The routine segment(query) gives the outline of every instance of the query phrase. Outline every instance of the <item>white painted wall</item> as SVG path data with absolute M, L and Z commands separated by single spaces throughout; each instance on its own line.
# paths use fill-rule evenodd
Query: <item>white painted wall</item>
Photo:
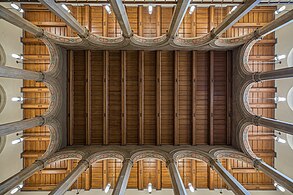
M 293 150 L 289 147 L 288 140 L 286 144 L 275 143 L 275 150 L 277 154 L 277 158 L 275 158 L 275 168 L 293 179 Z M 276 38 L 278 39 L 278 43 L 276 45 L 276 54 L 285 54 L 288 56 L 290 51 L 293 47 L 293 23 L 292 23 L 276 31 Z M 279 103 L 275 113 L 276 118 L 280 120 L 293 123 L 293 112 L 290 108 L 287 102 Z M 288 95 L 289 90 L 293 87 L 293 78 L 288 79 L 284 79 L 276 81 L 277 93 L 279 96 L 286 97 L 288 101 L 293 101 L 293 97 L 289 98 Z M 282 60 L 282 64 L 276 65 L 276 69 L 288 67 L 287 59 Z M 287 140 L 287 137 L 285 134 L 282 134 L 282 138 Z M 293 6 L 287 6 L 287 10 L 293 9 Z M 287 195 L 292 193 L 286 192 Z
M 19 157 L 23 149 L 22 144 L 12 145 L 11 142 L 12 140 L 16 139 L 16 135 L 12 134 L 7 136 L 6 144 L 4 149 L 0 155 L 0 183 L 6 179 L 14 174 L 18 172 L 22 169 L 22 159 Z M 12 25 L 1 19 L 0 20 L 0 42 L 4 49 L 6 53 L 6 66 L 18 68 L 22 68 L 21 64 L 17 65 L 15 61 L 11 56 L 12 53 L 22 53 L 22 46 L 20 43 L 20 38 L 22 35 L 22 30 Z M 7 101 L 4 110 L 0 114 L 0 124 L 2 124 L 15 121 L 22 120 L 23 116 L 21 108 L 19 103 L 15 103 L 10 101 L 12 96 L 20 96 L 20 89 L 22 86 L 22 80 L 14 79 L 10 79 L 0 78 L 0 83 L 6 91 Z M 6 7 L 10 7 L 9 3 L 2 3 L 0 4 Z

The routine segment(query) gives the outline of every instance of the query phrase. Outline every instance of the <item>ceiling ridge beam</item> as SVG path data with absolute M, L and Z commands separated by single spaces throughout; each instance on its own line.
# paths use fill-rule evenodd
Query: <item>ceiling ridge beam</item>
M 122 31 L 123 35 L 123 37 L 129 38 L 130 37 L 134 34 L 133 33 L 131 29 L 127 14 L 125 7 L 122 1 L 123 0 L 109 0 L 110 3 L 114 13 Z
M 84 27 L 69 13 L 54 1 L 50 0 L 40 0 L 40 2 L 44 5 L 61 19 L 69 26 L 75 31 L 76 31 L 81 38 L 87 38 L 89 35 L 89 30 Z

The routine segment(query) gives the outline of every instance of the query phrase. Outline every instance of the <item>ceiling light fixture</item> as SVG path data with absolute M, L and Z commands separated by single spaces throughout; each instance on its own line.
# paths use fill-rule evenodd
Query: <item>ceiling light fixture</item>
M 277 136 L 274 138 L 276 142 L 284 144 L 286 143 L 286 140 L 281 138 Z
M 191 183 L 188 183 L 189 190 L 192 192 L 195 192 L 195 189 Z
M 23 186 L 23 184 L 21 184 L 19 185 L 12 190 L 11 191 L 11 192 L 9 193 L 14 194 L 20 190 Z
M 104 192 L 107 193 L 109 192 L 111 185 L 112 184 L 108 183 L 105 188 Z
M 280 8 L 275 11 L 275 15 L 277 15 L 282 12 L 286 9 L 286 6 L 281 6 Z
M 23 97 L 13 97 L 12 96 L 11 101 L 16 102 L 18 102 L 23 103 L 24 99 Z
M 276 188 L 282 192 L 285 192 L 286 191 L 285 188 L 276 182 L 275 181 L 274 185 Z
M 194 12 L 196 7 L 193 5 L 190 7 L 189 13 L 190 15 Z
M 287 98 L 283 97 L 276 96 L 274 99 L 275 103 L 284 102 L 287 100 L 285 99 Z
M 24 59 L 22 54 L 12 54 L 11 56 L 16 59 L 23 60 Z
M 154 6 L 150 5 L 148 7 L 148 13 L 151 15 L 153 11 L 153 7 Z
M 283 55 L 275 55 L 274 59 L 276 60 L 274 61 L 279 61 L 286 58 L 286 55 L 282 54 Z
M 11 142 L 13 145 L 23 142 L 24 139 L 23 138 L 19 138 L 15 140 L 14 140 Z
M 61 5 L 63 9 L 67 11 L 69 14 L 71 12 L 69 8 L 64 4 Z
M 229 13 L 230 14 L 236 10 L 238 6 L 234 6 Z
M 105 4 L 105 9 L 110 16 L 111 13 L 111 9 L 109 4 L 107 4 L 106 6 Z
M 21 13 L 25 12 L 24 11 L 23 9 L 16 4 L 12 2 L 11 5 L 12 8 L 20 12 Z
M 152 183 L 148 183 L 148 193 L 151 194 L 152 192 Z

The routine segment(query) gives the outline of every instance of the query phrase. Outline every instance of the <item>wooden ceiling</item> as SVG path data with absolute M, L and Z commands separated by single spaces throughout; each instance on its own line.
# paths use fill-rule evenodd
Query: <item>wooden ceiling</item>
M 68 57 L 69 61 L 68 76 L 70 114 L 69 121 L 69 145 L 86 144 L 149 144 L 153 145 L 168 144 L 184 145 L 207 144 L 221 144 L 225 145 L 230 143 L 229 114 L 229 105 L 230 68 L 233 64 L 231 57 L 231 51 L 69 51 Z M 152 15 L 148 14 L 146 8 L 127 7 L 131 27 L 136 33 L 146 37 L 152 37 L 161 35 L 165 33 L 171 20 L 173 8 L 167 8 L 155 8 Z M 165 163 L 152 159 L 137 162 L 132 169 L 127 188 L 144 189 L 150 180 L 156 189 L 171 188 L 171 181 Z M 108 15 L 102 7 L 84 7 L 70 7 L 73 14 L 81 24 L 97 34 L 111 37 L 120 36 L 120 28 L 113 14 Z M 226 8 L 199 8 L 191 15 L 187 14 L 184 19 L 179 31 L 179 36 L 188 37 L 204 35 L 213 27 L 220 23 L 231 7 Z M 114 186 L 121 168 L 121 162 L 117 160 L 104 160 L 96 163 L 85 172 L 71 188 L 77 187 L 86 189 L 97 188 L 104 188 L 109 181 Z M 52 190 L 78 163 L 74 160 L 69 160 L 54 163 L 26 180 L 23 190 Z M 193 160 L 180 160 L 179 165 L 180 174 L 185 185 L 192 181 L 193 185 L 198 188 L 221 188 L 221 182 L 219 178 L 204 162 Z M 236 160 L 226 159 L 221 163 L 248 189 L 273 189 L 272 180 L 245 163 Z M 25 10 L 24 17 L 45 29 L 58 35 L 71 36 L 76 35 L 69 27 L 52 13 L 41 5 L 22 5 Z M 25 168 L 46 151 L 49 141 L 49 130 L 45 127 L 36 127 L 24 131 L 25 140 L 22 156 Z M 44 84 L 32 81 L 24 81 L 23 93 L 25 97 L 37 98 L 23 104 L 25 118 L 30 118 L 45 113 L 49 100 L 49 93 Z M 274 7 L 257 7 L 248 14 L 223 35 L 227 37 L 234 37 L 246 34 L 274 19 Z M 44 71 L 48 68 L 49 57 L 47 47 L 28 33 L 24 33 L 22 40 L 25 58 L 30 58 L 34 60 L 24 63 L 24 68 L 29 70 Z M 269 129 L 260 127 L 252 127 L 249 136 L 251 146 L 258 156 L 263 158 L 270 165 L 274 165 L 274 142 L 271 136 L 273 131 Z M 275 39 L 273 33 L 253 47 L 250 58 L 253 61 L 261 61 L 274 56 L 274 49 Z M 251 98 L 251 105 L 254 113 L 268 117 L 274 117 L 274 104 Z M 274 82 L 265 82 L 256 85 L 251 89 L 250 97 L 274 97 Z M 273 65 L 256 63 L 251 67 L 253 71 L 265 71 L 274 69 Z M 105 107 L 107 112 L 105 117 Z

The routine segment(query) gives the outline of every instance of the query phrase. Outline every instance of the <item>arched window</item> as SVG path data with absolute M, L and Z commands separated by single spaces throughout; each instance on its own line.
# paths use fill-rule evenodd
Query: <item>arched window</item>
M 287 59 L 288 68 L 289 67 L 293 67 L 293 48 L 292 48 L 289 53 Z

